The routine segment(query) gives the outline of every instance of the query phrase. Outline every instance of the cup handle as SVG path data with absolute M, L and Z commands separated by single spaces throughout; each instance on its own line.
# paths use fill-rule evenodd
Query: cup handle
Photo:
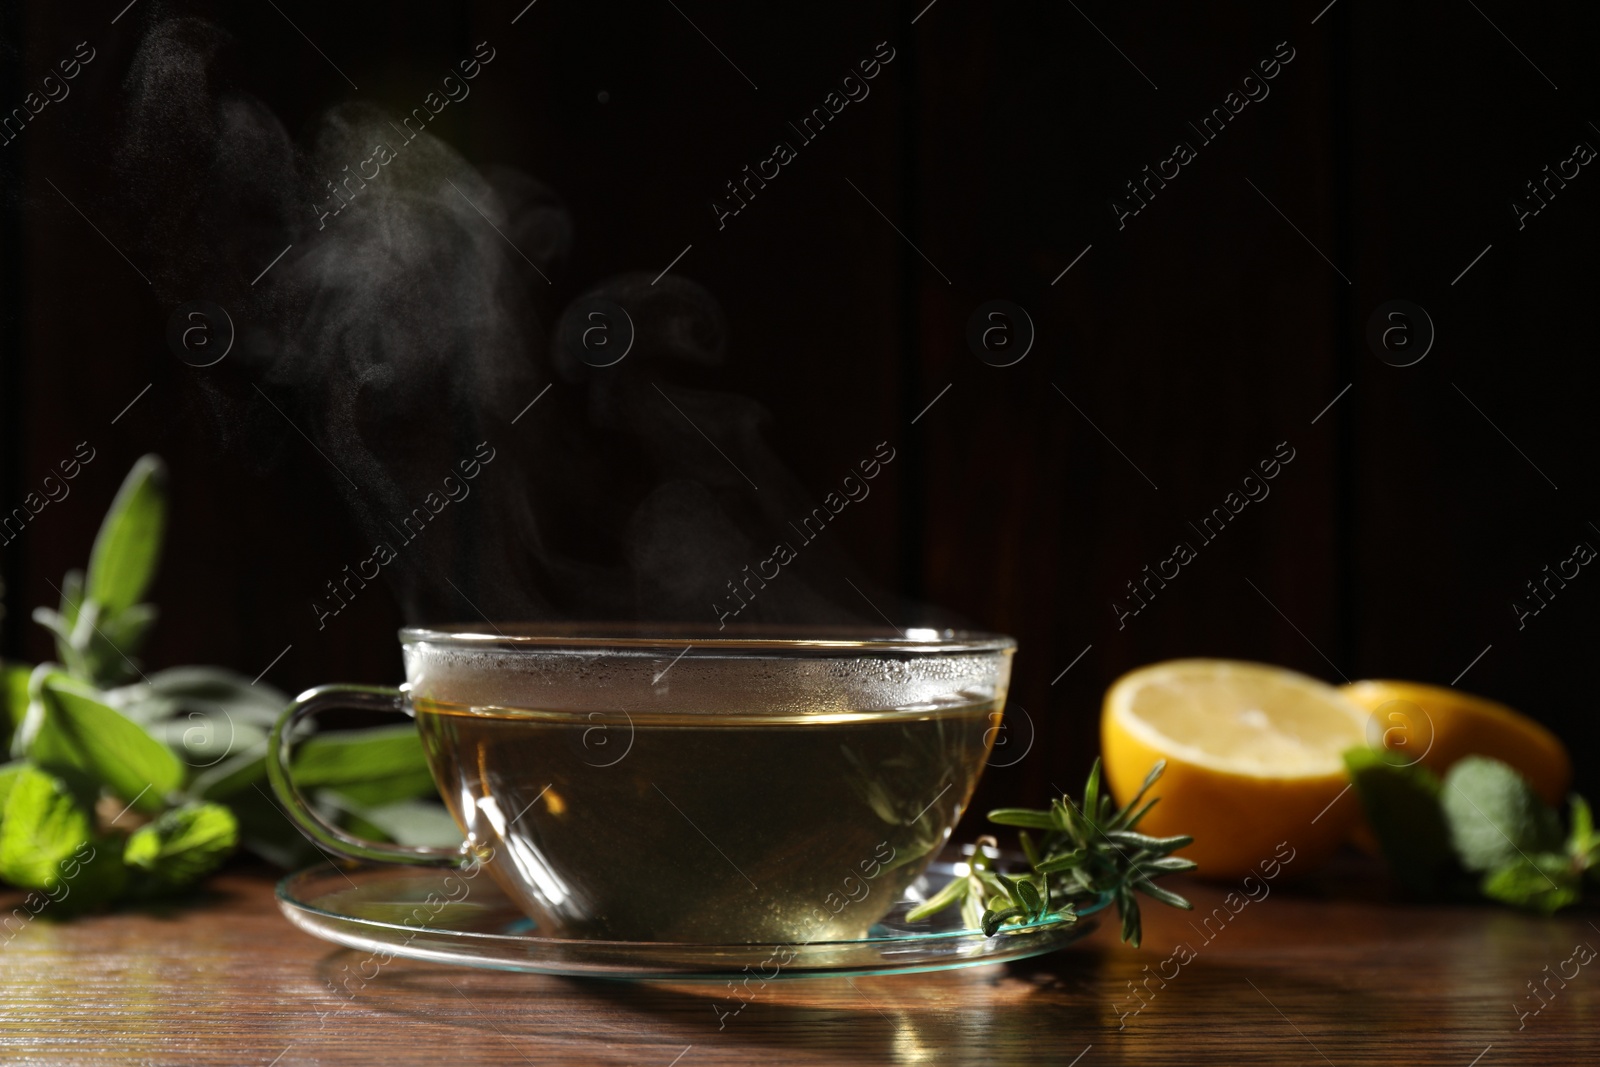
M 467 867 L 477 858 L 466 843 L 456 849 L 431 846 L 411 846 L 374 842 L 359 838 L 324 820 L 306 801 L 291 779 L 290 766 L 292 728 L 305 719 L 332 707 L 351 708 L 411 715 L 405 693 L 392 688 L 346 685 L 325 685 L 305 691 L 278 717 L 269 741 L 266 765 L 271 785 L 297 827 L 318 846 L 349 859 L 430 867 Z

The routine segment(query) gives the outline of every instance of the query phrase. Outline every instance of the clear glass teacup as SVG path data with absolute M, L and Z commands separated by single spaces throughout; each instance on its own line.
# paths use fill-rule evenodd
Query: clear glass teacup
M 952 631 L 852 631 L 745 627 L 717 631 L 659 625 L 508 625 L 402 629 L 407 682 L 402 690 L 349 686 L 322 686 L 302 694 L 279 718 L 268 763 L 273 786 L 302 829 L 324 848 L 355 860 L 462 867 L 480 863 L 546 935 L 629 941 L 744 942 L 832 941 L 863 937 L 941 850 L 966 807 L 999 728 L 1015 644 L 1008 636 Z M 437 787 L 466 839 L 458 850 L 365 841 L 323 820 L 297 791 L 287 770 L 294 724 L 330 707 L 379 709 L 414 716 Z

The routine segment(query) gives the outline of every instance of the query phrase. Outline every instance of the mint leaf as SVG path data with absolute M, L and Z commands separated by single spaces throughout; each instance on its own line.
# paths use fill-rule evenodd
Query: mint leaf
M 1497 760 L 1474 756 L 1455 763 L 1445 778 L 1440 802 L 1449 826 L 1452 845 L 1465 868 L 1484 873 L 1512 866 L 1536 852 L 1553 853 L 1561 849 L 1562 835 L 1558 816 L 1540 800 L 1529 785 L 1514 769 Z
M 145 874 L 145 891 L 171 890 L 190 885 L 218 867 L 238 844 L 240 826 L 229 808 L 214 803 L 190 803 L 166 813 L 130 835 L 123 852 L 123 860 L 130 867 Z
M 1342 758 L 1395 883 L 1410 894 L 1426 898 L 1439 896 L 1459 877 L 1459 867 L 1450 845 L 1450 835 L 1440 803 L 1441 785 L 1437 776 L 1421 765 L 1402 765 L 1397 753 L 1360 747 L 1346 751 Z
M 1486 896 L 1510 905 L 1550 915 L 1563 907 L 1576 903 L 1581 897 L 1580 875 L 1566 856 L 1558 853 L 1537 852 L 1491 872 L 1482 880 L 1481 889 Z
M 11 780 L 0 826 L 0 878 L 22 889 L 52 890 L 64 876 L 64 864 L 92 841 L 93 829 L 92 815 L 62 780 L 26 764 Z
M 100 528 L 93 546 L 85 580 L 85 596 L 102 606 L 108 616 L 118 615 L 139 601 L 149 586 L 159 556 L 165 523 L 165 466 L 158 456 L 145 455 L 137 461 L 124 480 Z
M 172 751 L 136 723 L 99 700 L 97 691 L 57 673 L 45 679 L 40 689 L 45 708 L 45 716 L 28 754 L 42 766 L 76 768 L 96 778 L 123 800 L 144 813 L 160 812 L 166 795 L 182 785 L 185 770 Z
M 1600 861 L 1600 837 L 1596 836 L 1592 811 L 1585 798 L 1573 793 L 1569 799 L 1571 814 L 1571 826 L 1567 843 L 1567 851 L 1583 867 L 1591 867 Z

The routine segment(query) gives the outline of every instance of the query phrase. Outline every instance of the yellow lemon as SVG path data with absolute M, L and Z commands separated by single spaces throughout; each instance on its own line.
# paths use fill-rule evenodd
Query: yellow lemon
M 1368 712 L 1331 685 L 1284 668 L 1240 661 L 1188 659 L 1157 663 L 1132 671 L 1114 682 L 1105 696 L 1101 726 L 1105 774 L 1117 802 L 1126 803 L 1158 758 L 1167 760 L 1166 772 L 1150 793 L 1161 798 L 1139 826 L 1139 831 L 1156 836 L 1191 833 L 1196 841 L 1181 853 L 1199 863 L 1198 875 L 1232 880 L 1280 863 L 1296 874 L 1307 873 L 1339 847 L 1360 812 L 1355 797 L 1342 795 L 1349 784 L 1340 754 L 1365 742 Z
M 1505 762 L 1522 774 L 1545 802 L 1554 806 L 1563 805 L 1573 775 L 1570 757 L 1562 742 L 1544 726 L 1500 703 L 1452 688 L 1395 680 L 1362 680 L 1340 687 L 1346 696 L 1371 712 L 1367 741 L 1405 755 L 1407 763 L 1419 763 L 1442 776 L 1457 760 L 1469 755 L 1482 755 Z

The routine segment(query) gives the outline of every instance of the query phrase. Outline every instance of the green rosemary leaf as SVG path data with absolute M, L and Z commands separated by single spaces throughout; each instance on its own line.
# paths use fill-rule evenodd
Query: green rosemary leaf
M 1016 891 L 1020 896 L 1020 902 L 1026 910 L 1030 919 L 1039 917 L 1045 909 L 1038 891 L 1029 880 L 1024 879 L 1016 883 Z
M 987 911 L 982 918 L 982 927 L 986 936 L 993 937 L 1006 922 L 1027 918 L 1021 910 L 1015 907 L 998 912 Z
M 1031 871 L 1025 876 L 1003 874 L 981 850 L 971 861 L 971 873 L 963 890 L 947 890 L 912 912 L 920 918 L 959 902 L 968 927 L 981 926 L 990 937 L 1011 920 L 1038 921 L 1051 913 L 1073 922 L 1080 906 L 1099 905 L 1108 899 L 1116 903 L 1121 919 L 1123 940 L 1137 946 L 1142 938 L 1142 918 L 1135 890 L 1167 905 L 1188 909 L 1192 906 L 1181 896 L 1153 884 L 1155 878 L 1196 868 L 1192 860 L 1165 855 L 1192 842 L 1188 835 L 1160 838 L 1138 833 L 1131 829 L 1156 801 L 1156 797 L 1119 810 L 1104 789 L 1098 760 L 1086 784 L 1082 807 L 1069 794 L 1053 798 L 1048 811 L 1019 808 L 996 809 L 989 818 L 996 823 L 1046 831 L 1039 840 L 1025 831 L 1019 834 Z M 1159 763 L 1134 799 L 1137 803 L 1160 775 Z
M 1157 761 L 1134 796 L 1130 798 L 1123 810 L 1124 820 L 1120 817 L 1106 828 L 1111 829 L 1130 829 L 1159 798 L 1154 798 L 1134 815 L 1127 817 L 1127 813 L 1134 811 L 1147 792 L 1164 773 L 1166 762 L 1164 759 Z
M 1077 842 L 1091 841 L 1098 836 L 1096 830 L 1069 796 L 1064 796 L 1057 802 L 1067 824 L 1067 832 Z
M 964 928 L 968 930 L 981 927 L 985 910 L 978 893 L 973 892 L 967 894 L 963 899 L 961 904 Z
M 1166 853 L 1185 847 L 1193 842 L 1193 836 L 1183 835 L 1164 838 L 1157 838 L 1131 831 L 1111 831 L 1106 836 L 1115 843 L 1128 847 L 1138 848 L 1154 853 Z
M 1192 910 L 1193 905 L 1184 898 L 1155 884 L 1146 878 L 1141 877 L 1132 883 L 1133 887 L 1151 897 L 1170 906 L 1185 910 Z
M 1098 813 L 1100 805 L 1100 791 L 1102 771 L 1101 759 L 1097 757 L 1094 761 L 1085 786 L 1083 797 L 1083 811 L 1092 818 Z
M 1142 938 L 1142 924 L 1139 906 L 1131 891 L 1124 886 L 1117 891 L 1116 900 L 1122 920 L 1121 939 L 1136 948 L 1140 946 Z
M 1131 805 L 1114 819 L 1107 829 L 1116 830 L 1133 830 L 1149 811 L 1159 802 L 1160 798 L 1156 797 L 1148 800 L 1138 810 L 1133 810 Z
M 999 808 L 989 812 L 987 817 L 989 821 L 1001 825 L 1048 830 L 1054 830 L 1060 828 L 1057 821 L 1050 812 L 1021 808 Z
M 1019 842 L 1030 865 L 1037 869 L 1041 860 L 1041 854 L 1031 835 L 1025 829 L 1018 832 Z
M 972 888 L 972 880 L 966 876 L 959 876 L 954 878 L 932 897 L 909 911 L 906 916 L 906 922 L 919 922 L 965 899 Z
M 1042 862 L 1033 863 L 1035 870 L 1043 874 L 1054 873 L 1081 866 L 1087 861 L 1088 853 L 1083 849 L 1076 849 L 1072 851 L 1052 856 Z
M 1074 837 L 1082 836 L 1076 833 L 1072 810 L 1059 798 L 1052 800 L 1050 812 L 1055 827 L 1060 831 Z
M 992 897 L 1014 902 L 1011 889 L 1007 887 L 1007 881 L 989 868 L 974 869 L 973 878 L 983 886 Z

